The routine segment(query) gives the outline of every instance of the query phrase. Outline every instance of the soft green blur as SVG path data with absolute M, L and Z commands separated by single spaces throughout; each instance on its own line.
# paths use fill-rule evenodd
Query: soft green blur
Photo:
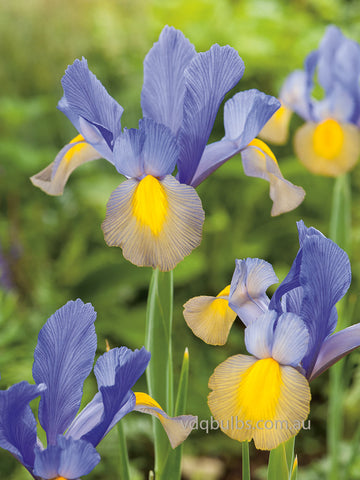
M 39 329 L 50 315 L 67 301 L 78 297 L 93 304 L 97 313 L 98 353 L 105 351 L 105 338 L 113 346 L 141 347 L 144 343 L 146 299 L 151 270 L 136 267 L 124 260 L 120 249 L 106 246 L 100 226 L 105 216 L 105 206 L 111 192 L 120 182 L 120 176 L 107 161 L 91 162 L 79 168 L 71 177 L 62 197 L 50 197 L 31 185 L 29 178 L 50 163 L 63 145 L 77 134 L 68 119 L 55 108 L 62 94 L 60 81 L 66 67 L 77 58 L 86 57 L 90 68 L 125 109 L 122 125 L 135 128 L 141 115 L 142 60 L 166 23 L 180 28 L 200 52 L 215 43 L 228 44 L 237 49 L 247 67 L 237 90 L 255 88 L 276 95 L 286 75 L 296 68 L 300 68 L 307 53 L 316 48 L 329 22 L 338 25 L 346 35 L 360 42 L 360 5 L 358 1 L 322 0 L 177 0 L 165 2 L 158 0 L 3 0 L 0 5 L 0 246 L 11 271 L 12 290 L 0 292 L 0 387 L 4 388 L 23 379 L 31 381 L 32 357 Z M 284 176 L 307 191 L 305 202 L 296 211 L 274 218 L 270 217 L 271 203 L 266 182 L 243 175 L 240 157 L 234 158 L 203 183 L 198 189 L 206 214 L 202 244 L 175 269 L 174 364 L 180 369 L 184 348 L 189 347 L 190 365 L 188 412 L 209 420 L 210 414 L 206 403 L 208 379 L 216 365 L 229 356 L 243 351 L 243 326 L 237 322 L 225 347 L 209 347 L 193 336 L 182 318 L 182 306 L 192 295 L 217 294 L 231 280 L 235 258 L 260 257 L 270 261 L 281 280 L 288 271 L 298 248 L 296 221 L 302 218 L 308 226 L 313 225 L 328 236 L 333 179 L 313 176 L 294 158 L 291 143 L 274 149 Z M 184 445 L 184 471 L 188 480 L 240 478 L 241 445 L 218 431 L 205 432 L 198 429 Z M 326 373 L 312 383 L 311 429 L 300 433 L 296 442 L 301 479 L 327 479 L 325 435 L 327 408 L 328 377 Z M 345 441 L 341 443 L 341 460 L 345 465 L 350 457 L 355 459 L 348 478 L 358 479 L 360 459 L 351 441 L 360 421 L 359 405 L 360 397 L 360 352 L 355 352 L 346 359 Z M 134 412 L 125 419 L 133 479 L 142 479 L 153 464 L 152 423 L 143 415 Z M 349 297 L 354 314 L 352 322 L 359 321 L 357 302 L 360 274 L 360 168 L 359 164 L 351 173 L 353 234 L 351 251 L 353 282 Z M 99 447 L 103 462 L 86 478 L 104 480 L 118 478 L 116 430 Z M 0 477 L 9 480 L 30 479 L 30 475 L 6 452 L 0 451 Z M 263 478 L 267 455 L 251 448 L 252 480 Z M 85 383 L 84 400 L 89 401 L 95 390 L 95 381 L 91 378 Z M 211 139 L 218 141 L 223 135 L 221 110 Z M 205 471 L 208 464 L 220 472 L 213 477 Z M 292 132 L 301 120 L 294 118 L 291 125 Z M 145 390 L 145 378 L 135 388 Z

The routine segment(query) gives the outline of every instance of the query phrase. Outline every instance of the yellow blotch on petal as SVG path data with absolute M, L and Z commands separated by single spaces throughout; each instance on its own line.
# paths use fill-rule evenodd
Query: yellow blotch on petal
M 78 135 L 67 145 L 60 151 L 53 162 L 37 174 L 30 178 L 31 182 L 49 195 L 62 195 L 66 183 L 70 175 L 76 168 L 84 163 L 100 158 L 99 153 L 89 144 L 85 142 L 84 138 L 80 135 Z
M 184 317 L 187 324 L 191 329 L 193 333 L 207 343 L 213 345 L 223 345 L 226 343 L 230 329 L 237 315 L 228 305 L 228 298 L 230 291 L 230 284 L 215 297 L 205 296 L 194 297 L 184 304 Z
M 79 134 L 73 139 L 68 143 L 71 144 L 75 144 L 71 149 L 66 152 L 64 156 L 64 161 L 68 163 L 73 159 L 75 155 L 79 154 L 80 152 L 88 147 L 88 145 L 85 141 L 84 137 L 83 136 Z M 78 142 L 83 142 L 81 143 L 76 143 Z
M 53 480 L 68 480 L 66 478 L 62 477 L 57 477 Z
M 311 122 L 306 123 L 297 130 L 294 137 L 294 149 L 299 159 L 310 172 L 317 174 L 335 177 L 347 172 L 355 165 L 358 160 L 360 153 L 360 135 L 359 130 L 354 124 L 342 124 L 330 118 L 318 124 Z
M 209 381 L 209 387 L 212 391 L 208 397 L 208 403 L 213 416 L 217 420 L 222 431 L 232 438 L 241 441 L 249 441 L 253 438 L 257 449 L 270 450 L 276 447 L 296 434 L 301 428 L 309 412 L 309 405 L 311 397 L 308 383 L 305 377 L 293 367 L 280 365 L 272 358 L 258 360 L 254 357 L 238 355 L 228 359 L 217 367 Z
M 292 112 L 289 108 L 282 104 L 278 110 L 274 114 L 265 125 L 258 135 L 262 138 L 274 144 L 281 145 L 285 144 L 288 138 L 290 118 L 291 118 Z
M 274 216 L 293 210 L 303 201 L 305 194 L 304 190 L 300 187 L 294 185 L 283 177 L 279 167 L 275 156 L 269 147 L 262 141 L 256 138 L 251 142 L 248 145 L 241 153 L 244 172 L 247 176 L 262 178 L 270 183 L 270 197 L 273 203 L 271 215 Z
M 265 142 L 257 138 L 255 138 L 247 145 L 250 146 L 256 147 L 260 150 L 259 154 L 263 156 L 262 157 L 265 161 L 265 157 L 264 153 L 270 157 L 274 162 L 277 166 L 278 164 L 277 159 L 272 151 Z
M 124 257 L 136 265 L 158 268 L 162 271 L 168 271 L 172 269 L 200 243 L 204 218 L 204 213 L 200 199 L 193 187 L 180 183 L 170 174 L 159 180 L 149 175 L 140 180 L 134 179 L 125 180 L 112 194 L 107 205 L 106 217 L 102 225 L 106 243 L 110 246 L 118 246 L 122 248 Z
M 191 415 L 183 415 L 175 417 L 170 417 L 152 397 L 145 393 L 139 392 L 135 393 L 136 402 L 134 410 L 149 414 L 157 417 L 160 421 L 169 439 L 172 448 L 176 448 L 180 444 L 187 438 L 196 422 L 197 418 Z
M 147 175 L 139 182 L 132 199 L 133 215 L 141 225 L 148 226 L 154 235 L 158 235 L 161 231 L 167 215 L 168 209 L 168 203 L 165 190 L 161 183 L 156 178 L 151 175 Z

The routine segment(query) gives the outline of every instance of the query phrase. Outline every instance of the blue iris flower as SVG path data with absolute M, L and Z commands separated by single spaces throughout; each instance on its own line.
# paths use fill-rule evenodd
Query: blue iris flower
M 346 253 L 332 241 L 314 228 L 307 228 L 301 220 L 298 225 L 300 247 L 289 273 L 278 287 L 270 300 L 266 293 L 269 286 L 278 282 L 272 266 L 264 260 L 248 258 L 236 261 L 236 266 L 230 286 L 226 287 L 217 297 L 195 297 L 185 304 L 184 316 L 187 323 L 196 335 L 211 344 L 224 344 L 237 314 L 245 325 L 245 344 L 250 355 L 234 355 L 217 367 L 209 382 L 212 391 L 209 395 L 209 406 L 215 418 L 219 421 L 224 432 L 233 438 L 242 441 L 254 439 L 257 449 L 272 449 L 298 432 L 309 412 L 310 396 L 309 382 L 319 375 L 345 355 L 360 345 L 360 324 L 353 325 L 334 334 L 337 321 L 336 303 L 342 298 L 350 286 L 351 278 L 350 262 Z M 243 425 L 249 424 L 252 428 L 238 428 L 228 421 L 235 417 Z M 276 422 L 282 422 L 282 428 L 276 428 Z M 263 427 L 267 419 L 271 428 Z
M 96 348 L 96 337 L 94 325 L 96 314 L 91 304 L 85 304 L 79 299 L 67 303 L 51 316 L 39 333 L 38 342 L 34 353 L 33 376 L 36 385 L 24 381 L 11 386 L 8 390 L 0 391 L 0 447 L 8 451 L 25 466 L 35 479 L 52 479 L 73 480 L 89 473 L 100 462 L 100 457 L 95 448 L 116 423 L 133 409 L 157 416 L 163 425 L 174 448 L 190 434 L 192 416 L 169 417 L 154 400 L 146 394 L 132 392 L 132 387 L 143 373 L 150 359 L 150 353 L 143 349 L 132 351 L 125 347 L 111 349 L 98 358 L 94 370 L 99 390 L 88 405 L 77 415 L 81 401 L 84 381 L 92 370 Z M 39 405 L 38 420 L 46 433 L 47 447 L 43 446 L 37 435 L 37 423 L 29 404 L 34 398 L 41 396 Z
M 204 218 L 204 212 L 195 188 L 226 161 L 241 152 L 246 175 L 260 177 L 270 182 L 270 196 L 273 201 L 272 215 L 276 215 L 294 208 L 304 199 L 304 191 L 284 179 L 274 156 L 267 146 L 255 137 L 279 106 L 279 102 L 274 98 L 256 90 L 238 93 L 225 104 L 224 115 L 225 137 L 220 141 L 207 145 L 219 107 L 226 93 L 238 83 L 244 73 L 244 64 L 238 53 L 231 47 L 214 45 L 206 52 L 197 53 L 194 47 L 181 32 L 171 27 L 165 27 L 144 60 L 144 81 L 141 97 L 143 116 L 138 129 L 121 129 L 122 107 L 111 97 L 89 69 L 85 59 L 77 60 L 69 66 L 62 80 L 64 95 L 58 106 L 80 133 L 61 150 L 52 164 L 32 178 L 32 182 L 51 195 L 61 194 L 68 177 L 75 168 L 85 162 L 102 157 L 109 161 L 125 179 L 111 195 L 103 225 L 104 236 L 108 245 L 121 247 L 126 258 L 136 265 L 157 267 L 161 270 L 171 270 L 200 243 Z
M 360 153 L 359 129 L 360 125 L 360 45 L 344 36 L 338 28 L 331 25 L 326 30 L 318 49 L 311 52 L 306 57 L 303 70 L 296 70 L 289 75 L 282 86 L 279 97 L 283 106 L 275 114 L 259 135 L 266 140 L 281 144 L 286 142 L 291 112 L 297 113 L 306 123 L 295 132 L 294 143 L 295 151 L 302 163 L 313 173 L 329 176 L 337 176 L 351 169 L 358 160 Z M 313 91 L 317 80 L 319 86 L 323 91 L 323 97 L 319 99 L 313 97 Z

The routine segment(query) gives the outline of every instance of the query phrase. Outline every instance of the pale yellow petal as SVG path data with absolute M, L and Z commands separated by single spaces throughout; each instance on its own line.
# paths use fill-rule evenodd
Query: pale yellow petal
M 230 329 L 236 317 L 236 313 L 228 306 L 228 296 L 230 292 L 230 284 L 215 297 L 207 296 L 194 297 L 184 304 L 184 317 L 187 324 L 191 329 L 193 333 L 207 343 L 213 345 L 223 345 L 226 343 Z
M 135 410 L 155 416 L 159 419 L 169 439 L 172 448 L 175 448 L 185 440 L 191 432 L 196 423 L 197 417 L 190 415 L 184 415 L 173 417 L 168 416 L 156 401 L 146 393 L 139 392 L 135 392 L 136 400 Z
M 294 209 L 302 202 L 305 196 L 304 190 L 300 187 L 294 185 L 283 177 L 274 154 L 265 143 L 258 139 L 254 139 L 242 152 L 242 160 L 244 171 L 246 175 L 264 179 L 270 183 L 270 197 L 273 202 L 271 213 L 272 216 L 276 216 Z
M 341 124 L 332 119 L 328 119 L 319 124 L 311 122 L 306 123 L 297 130 L 294 137 L 294 149 L 299 159 L 309 171 L 316 174 L 335 177 L 347 172 L 352 169 L 359 159 L 360 151 L 360 135 L 359 130 L 354 124 Z
M 112 194 L 107 205 L 106 217 L 102 225 L 106 242 L 110 246 L 118 246 L 122 248 L 124 257 L 137 266 L 150 266 L 165 271 L 171 270 L 201 242 L 202 228 L 204 220 L 204 212 L 199 198 L 194 188 L 180 183 L 171 175 L 167 175 L 161 180 L 148 175 L 141 180 L 130 179 L 123 182 Z
M 283 104 L 281 106 L 274 114 L 259 133 L 259 137 L 266 141 L 268 141 L 273 144 L 282 145 L 286 143 L 288 139 L 289 129 L 289 125 L 292 113 L 290 109 Z
M 230 437 L 239 441 L 249 441 L 253 438 L 256 448 L 266 450 L 271 450 L 298 433 L 308 415 L 311 396 L 308 382 L 302 374 L 292 367 L 279 365 L 273 358 L 258 360 L 254 357 L 242 355 L 236 355 L 228 359 L 217 367 L 209 381 L 209 387 L 212 391 L 208 397 L 208 403 L 213 416 L 219 423 L 220 428 Z
M 30 178 L 33 184 L 41 189 L 46 193 L 50 195 L 61 195 L 68 179 L 71 173 L 79 166 L 84 163 L 100 158 L 99 154 L 92 146 L 85 142 L 82 136 L 78 135 L 67 145 L 61 150 L 53 162 L 37 174 Z

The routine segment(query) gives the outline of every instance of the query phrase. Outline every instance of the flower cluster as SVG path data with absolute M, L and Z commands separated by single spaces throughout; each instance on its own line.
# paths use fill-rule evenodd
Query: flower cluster
M 191 430 L 191 424 L 196 418 L 192 416 L 169 417 L 151 397 L 144 393 L 133 393 L 132 387 L 144 372 L 150 359 L 150 353 L 143 349 L 132 351 L 125 347 L 111 349 L 99 357 L 94 368 L 98 391 L 88 405 L 77 415 L 80 406 L 84 381 L 92 370 L 96 348 L 96 337 L 94 325 L 96 314 L 91 304 L 85 304 L 79 299 L 67 303 L 49 318 L 40 332 L 34 354 L 33 375 L 35 385 L 24 381 L 12 386 L 7 390 L 0 392 L 0 447 L 8 451 L 24 465 L 34 478 L 47 480 L 57 478 L 73 480 L 89 473 L 100 462 L 100 456 L 95 448 L 113 427 L 126 415 L 135 409 L 156 416 L 161 421 L 173 448 L 185 440 Z M 40 396 L 38 419 L 46 434 L 47 445 L 45 448 L 37 435 L 37 422 L 28 403 Z
M 245 174 L 262 178 L 270 182 L 270 196 L 273 201 L 272 216 L 294 209 L 304 199 L 304 191 L 284 179 L 273 154 L 263 142 L 254 138 L 279 107 L 280 103 L 274 98 L 256 90 L 240 92 L 227 101 L 224 108 L 225 137 L 221 140 L 207 145 L 219 107 L 226 93 L 238 83 L 244 73 L 244 63 L 233 48 L 215 44 L 206 52 L 197 53 L 194 47 L 181 32 L 171 27 L 165 27 L 144 60 L 144 81 L 141 97 L 141 104 L 144 118 L 140 120 L 138 129 L 122 129 L 121 120 L 123 109 L 108 93 L 89 68 L 85 59 L 77 60 L 69 66 L 62 80 L 64 95 L 57 106 L 72 122 L 80 134 L 59 152 L 53 163 L 30 180 L 50 195 L 60 195 L 71 172 L 81 164 L 102 157 L 109 161 L 125 179 L 111 195 L 107 205 L 106 217 L 102 226 L 106 244 L 121 247 L 125 258 L 137 265 L 156 267 L 164 271 L 171 270 L 201 242 L 204 212 L 195 188 L 227 160 L 241 152 Z
M 266 293 L 267 288 L 278 281 L 271 265 L 264 260 L 248 258 L 236 261 L 236 266 L 230 286 L 221 291 L 217 297 L 202 296 L 191 299 L 184 306 L 184 318 L 194 333 L 209 344 L 220 345 L 225 344 L 230 329 L 237 315 L 245 325 L 245 345 L 251 356 L 235 354 L 216 368 L 209 382 L 210 391 L 208 402 L 212 414 L 230 437 L 242 441 L 254 439 L 255 446 L 260 449 L 272 449 L 297 433 L 308 414 L 311 395 L 308 383 L 349 352 L 360 345 L 360 323 L 336 333 L 337 313 L 335 305 L 345 294 L 351 282 L 351 271 L 348 256 L 341 248 L 314 228 L 307 228 L 301 220 L 298 225 L 300 247 L 289 273 L 279 286 L 270 300 Z M 243 424 L 252 424 L 252 429 L 226 428 L 231 418 L 235 418 Z M 259 427 L 266 421 L 273 425 L 279 422 L 287 427 L 279 429 L 266 429 Z
M 329 176 L 337 176 L 350 170 L 358 160 L 360 151 L 360 45 L 344 36 L 336 26 L 329 26 L 324 35 L 317 50 L 311 52 L 306 58 L 303 70 L 296 70 L 288 76 L 281 90 L 279 97 L 283 106 L 278 110 L 261 132 L 261 137 L 279 144 L 286 142 L 289 122 L 292 110 L 307 122 L 296 131 L 294 139 L 295 152 L 302 163 L 313 173 Z M 324 92 L 323 98 L 319 100 L 312 96 L 315 85 L 315 75 L 317 75 L 317 82 Z

